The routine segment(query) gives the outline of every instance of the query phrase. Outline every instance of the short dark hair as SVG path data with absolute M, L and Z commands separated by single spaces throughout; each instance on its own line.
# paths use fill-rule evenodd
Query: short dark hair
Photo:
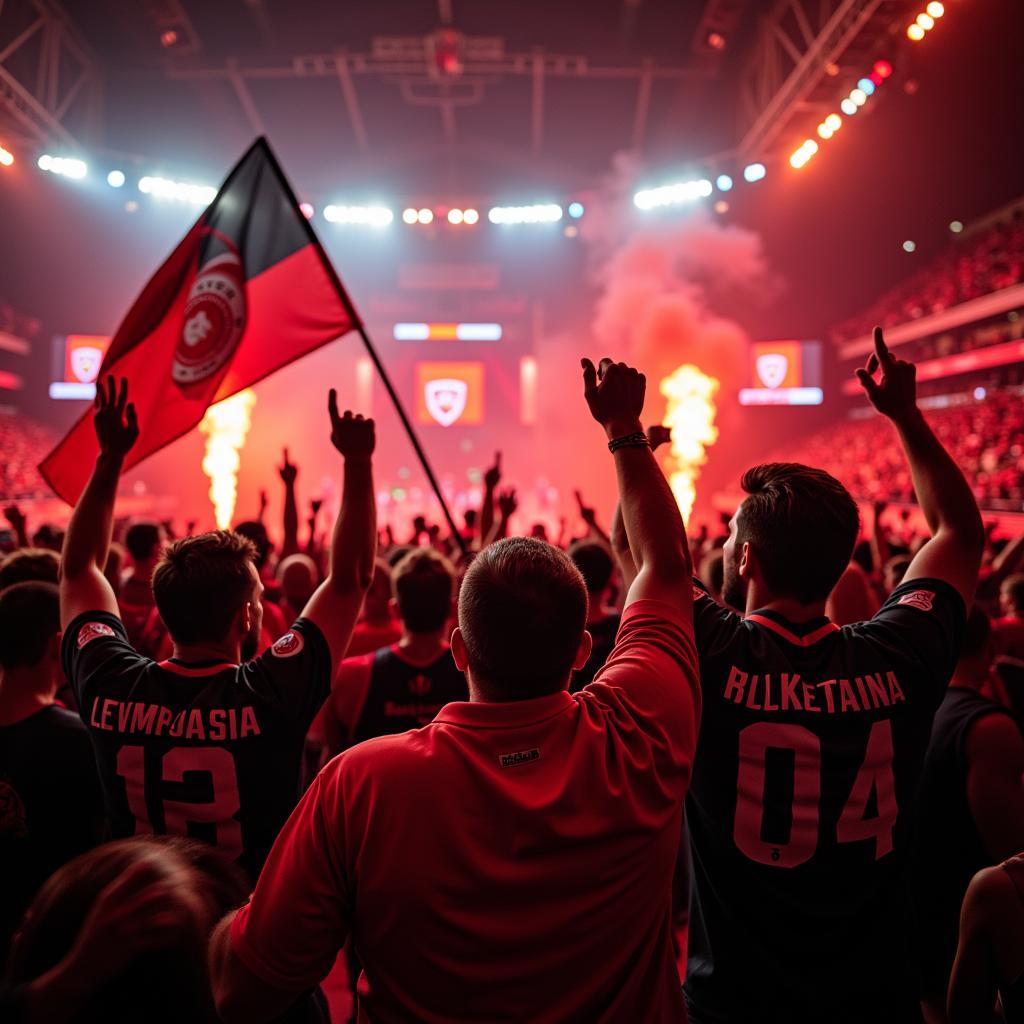
M 59 556 L 52 550 L 43 548 L 29 547 L 17 549 L 0 559 L 0 592 L 13 584 L 29 581 L 47 582 L 57 584 L 59 577 Z
M 580 540 L 572 542 L 568 550 L 569 556 L 582 575 L 589 594 L 594 595 L 604 591 L 610 580 L 614 566 L 611 555 L 605 545 L 593 540 Z
M 740 481 L 748 496 L 741 504 L 737 520 L 737 542 L 751 542 L 766 583 L 773 593 L 807 603 L 826 599 L 850 561 L 860 525 L 858 508 L 851 495 L 839 481 L 825 471 L 795 463 L 767 463 L 747 469 Z
M 132 524 L 127 530 L 125 536 L 125 546 L 135 562 L 143 561 L 152 557 L 158 550 L 161 538 L 159 525 L 155 522 L 141 521 Z
M 251 541 L 232 531 L 217 530 L 176 541 L 165 550 L 153 574 L 153 589 L 156 606 L 173 640 L 179 643 L 215 642 L 224 638 L 235 615 L 250 598 L 253 587 L 253 576 L 248 566 L 255 564 L 256 550 Z
M 455 583 L 455 572 L 450 562 L 438 552 L 425 548 L 411 551 L 395 566 L 392 575 L 392 586 L 401 619 L 410 633 L 432 633 L 442 629 L 450 616 Z
M 572 669 L 586 621 L 588 602 L 584 579 L 569 557 L 554 545 L 528 538 L 519 537 L 502 540 L 480 551 L 467 572 L 459 595 L 459 623 L 473 677 L 502 699 L 527 699 L 549 693 L 564 685 Z
M 45 654 L 47 646 L 61 629 L 58 587 L 52 582 L 26 581 L 13 584 L 0 592 L 0 666 L 5 670 L 38 664 Z

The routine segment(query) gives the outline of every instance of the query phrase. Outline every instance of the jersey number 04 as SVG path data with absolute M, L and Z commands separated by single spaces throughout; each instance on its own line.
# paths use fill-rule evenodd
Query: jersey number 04
M 736 847 L 752 861 L 772 866 L 790 868 L 806 863 L 817 851 L 821 836 L 821 743 L 819 737 L 800 725 L 763 722 L 750 725 L 739 732 L 739 762 L 734 839 Z M 872 724 L 863 760 L 835 829 L 835 840 L 842 843 L 873 839 L 875 860 L 893 850 L 893 834 L 898 813 L 892 764 L 893 752 L 891 721 L 885 720 Z M 772 842 L 764 837 L 766 762 L 769 749 L 793 753 L 792 794 L 789 834 L 784 842 Z M 873 792 L 877 812 L 868 816 L 868 807 Z

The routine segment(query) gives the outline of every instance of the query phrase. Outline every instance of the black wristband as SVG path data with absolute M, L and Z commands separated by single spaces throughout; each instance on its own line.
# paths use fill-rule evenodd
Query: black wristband
M 630 447 L 650 447 L 650 443 L 646 433 L 641 431 L 615 438 L 608 442 L 609 451 L 613 453 L 621 448 Z

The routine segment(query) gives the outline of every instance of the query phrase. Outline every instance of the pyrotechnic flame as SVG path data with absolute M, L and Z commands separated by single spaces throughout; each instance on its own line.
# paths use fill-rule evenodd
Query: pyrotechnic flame
M 254 390 L 247 389 L 208 408 L 198 428 L 207 436 L 206 451 L 202 464 L 203 471 L 211 480 L 209 495 L 213 503 L 217 527 L 224 530 L 230 527 L 235 508 L 237 493 L 237 476 L 240 465 L 239 451 L 243 446 L 251 423 L 251 411 L 257 399 Z
M 660 391 L 668 401 L 663 424 L 672 430 L 672 439 L 669 460 L 670 484 L 684 521 L 688 522 L 696 496 L 695 484 L 701 468 L 707 461 L 706 449 L 717 441 L 719 432 L 714 423 L 716 408 L 713 399 L 720 385 L 719 380 L 705 374 L 692 364 L 683 364 L 660 382 Z

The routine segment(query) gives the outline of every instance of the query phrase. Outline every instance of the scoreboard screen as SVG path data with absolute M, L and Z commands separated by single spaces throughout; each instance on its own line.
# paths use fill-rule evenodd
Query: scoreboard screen
M 749 385 L 740 389 L 739 400 L 741 405 L 818 405 L 823 403 L 822 376 L 822 354 L 820 341 L 783 340 L 753 342 L 750 347 L 748 377 Z
M 93 400 L 95 394 L 95 383 L 111 340 L 109 336 L 79 335 L 59 335 L 53 339 L 51 382 L 49 388 L 50 398 L 57 399 Z
M 416 419 L 421 425 L 447 427 L 455 425 L 466 426 L 479 425 L 484 421 L 485 367 L 483 361 L 423 361 L 415 365 Z

